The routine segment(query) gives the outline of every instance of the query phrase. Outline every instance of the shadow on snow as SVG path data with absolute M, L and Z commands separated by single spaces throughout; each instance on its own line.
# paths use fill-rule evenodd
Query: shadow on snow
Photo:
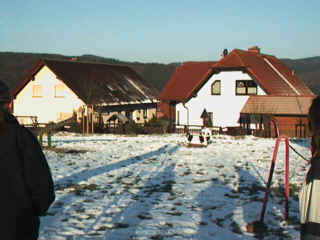
M 70 184 L 72 185 L 78 182 L 85 181 L 92 177 L 135 164 L 162 154 L 171 154 L 178 150 L 180 146 L 169 147 L 169 145 L 165 145 L 157 150 L 138 156 L 127 159 L 122 161 L 86 171 L 83 171 L 61 179 L 54 184 L 57 186 L 63 188 Z M 153 208 L 153 205 L 157 203 L 157 200 L 164 192 L 169 191 L 171 186 L 167 185 L 168 189 L 163 188 L 161 194 L 157 193 L 157 199 L 152 201 L 146 203 L 136 200 L 130 203 L 126 207 L 124 211 L 113 217 L 112 223 L 120 223 L 129 222 L 134 225 L 130 229 L 130 231 L 133 235 L 136 231 L 135 226 L 138 226 L 139 222 L 142 221 L 143 216 L 135 217 L 134 223 L 130 222 L 131 216 L 137 209 L 141 211 L 142 210 L 144 214 L 148 215 L 148 211 Z M 174 172 L 175 164 L 166 161 L 160 163 L 162 171 L 158 168 L 150 174 L 150 178 L 144 184 L 142 190 L 136 195 L 143 197 L 144 194 L 151 194 L 152 189 L 158 187 L 157 183 L 165 181 L 170 185 L 170 180 L 174 180 Z M 57 214 L 74 204 L 75 196 L 72 194 L 67 194 L 56 201 L 50 209 Z M 95 226 L 103 216 L 108 208 L 113 205 L 117 205 L 123 195 L 119 195 L 109 204 L 105 206 L 101 215 L 96 217 L 94 223 L 84 229 L 85 235 L 87 236 L 78 236 L 82 239 L 87 239 L 88 234 L 93 231 Z M 57 221 L 62 221 L 55 217 L 46 220 L 46 225 L 49 229 L 53 228 Z M 115 231 L 111 231 L 107 230 L 107 240 L 110 234 L 112 237 Z M 61 203 L 65 203 L 62 209 L 58 205 Z M 56 232 L 57 236 L 64 236 L 64 234 Z M 121 239 L 116 234 L 116 239 Z M 99 238 L 99 236 L 93 236 L 93 238 Z M 163 170 L 163 165 L 169 165 L 164 168 Z M 46 231 L 45 235 L 49 235 Z
M 225 178 L 220 178 L 213 181 L 211 185 L 199 194 L 196 200 L 199 208 L 201 208 L 202 214 L 198 232 L 193 239 L 214 239 L 215 235 L 228 239 L 256 239 L 254 235 L 250 235 L 243 233 L 247 230 L 242 226 L 253 222 L 259 220 L 265 192 L 265 186 L 261 185 L 261 181 L 254 176 L 246 168 L 235 167 L 235 172 L 238 184 L 237 186 L 232 186 L 229 179 Z M 278 236 L 282 239 L 292 239 L 282 235 L 284 230 L 280 226 L 279 216 L 274 215 L 277 208 L 284 214 L 284 196 L 280 196 L 274 197 L 269 194 L 269 198 L 264 222 L 268 225 L 272 225 L 269 233 L 266 233 L 266 236 Z M 292 215 L 296 214 L 297 207 L 292 204 L 290 210 Z M 263 236 L 255 236 L 263 240 Z M 284 189 L 285 186 L 280 187 Z
M 89 178 L 115 170 L 143 161 L 150 158 L 167 152 L 170 151 L 169 147 L 170 146 L 166 145 L 157 150 L 143 154 L 144 155 L 134 157 L 118 162 L 106 165 L 106 166 L 101 167 L 93 169 L 85 170 L 82 171 L 63 178 L 55 182 L 55 185 L 59 187 L 64 187 L 64 185 L 70 184 L 74 184 L 79 183 L 79 182 L 88 180 Z

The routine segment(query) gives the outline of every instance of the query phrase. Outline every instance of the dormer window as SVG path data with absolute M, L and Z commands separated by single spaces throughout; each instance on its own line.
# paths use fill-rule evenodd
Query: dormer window
M 211 95 L 221 95 L 221 80 L 216 80 L 213 84 L 212 82 L 211 89 Z
M 252 80 L 237 80 L 236 83 L 236 95 L 257 95 L 257 84 Z

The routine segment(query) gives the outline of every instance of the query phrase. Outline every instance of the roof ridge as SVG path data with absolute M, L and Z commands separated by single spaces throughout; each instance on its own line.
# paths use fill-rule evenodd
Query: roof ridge
M 41 61 L 45 62 L 49 61 L 47 62 L 54 62 L 71 63 L 77 63 L 84 64 L 101 65 L 113 66 L 120 67 L 126 67 L 131 68 L 130 66 L 123 64 L 115 64 L 99 62 L 94 62 L 84 61 L 74 60 L 58 59 L 51 59 L 43 58 L 45 59 L 41 59 Z
M 188 61 L 186 62 L 185 62 L 181 65 L 180 66 L 187 64 L 210 64 L 208 63 L 212 64 L 210 63 L 216 63 L 219 61 Z

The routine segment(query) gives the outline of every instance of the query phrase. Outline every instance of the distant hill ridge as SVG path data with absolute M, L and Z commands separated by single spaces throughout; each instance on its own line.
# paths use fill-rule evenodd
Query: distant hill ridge
M 161 91 L 173 73 L 175 69 L 180 63 L 160 64 L 162 63 L 150 63 L 130 62 L 122 61 L 112 58 L 106 58 L 88 54 L 80 56 L 68 56 L 57 54 L 48 54 L 9 52 L 0 52 L 0 80 L 4 81 L 8 84 L 10 89 L 15 88 L 18 84 L 35 65 L 40 59 L 45 59 L 70 60 L 77 57 L 77 61 L 92 62 L 97 62 L 109 64 L 119 64 L 126 65 L 132 68 L 137 72 L 152 86 L 159 92 Z M 289 68 L 293 69 L 296 73 L 311 89 L 316 94 L 320 94 L 320 57 L 309 57 L 311 58 L 297 59 L 281 59 Z

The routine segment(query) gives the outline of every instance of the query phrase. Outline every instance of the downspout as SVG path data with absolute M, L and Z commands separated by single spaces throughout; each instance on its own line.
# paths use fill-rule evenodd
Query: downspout
M 185 104 L 185 102 L 181 103 L 183 104 L 183 106 L 187 111 L 187 124 L 189 128 L 189 109 Z

